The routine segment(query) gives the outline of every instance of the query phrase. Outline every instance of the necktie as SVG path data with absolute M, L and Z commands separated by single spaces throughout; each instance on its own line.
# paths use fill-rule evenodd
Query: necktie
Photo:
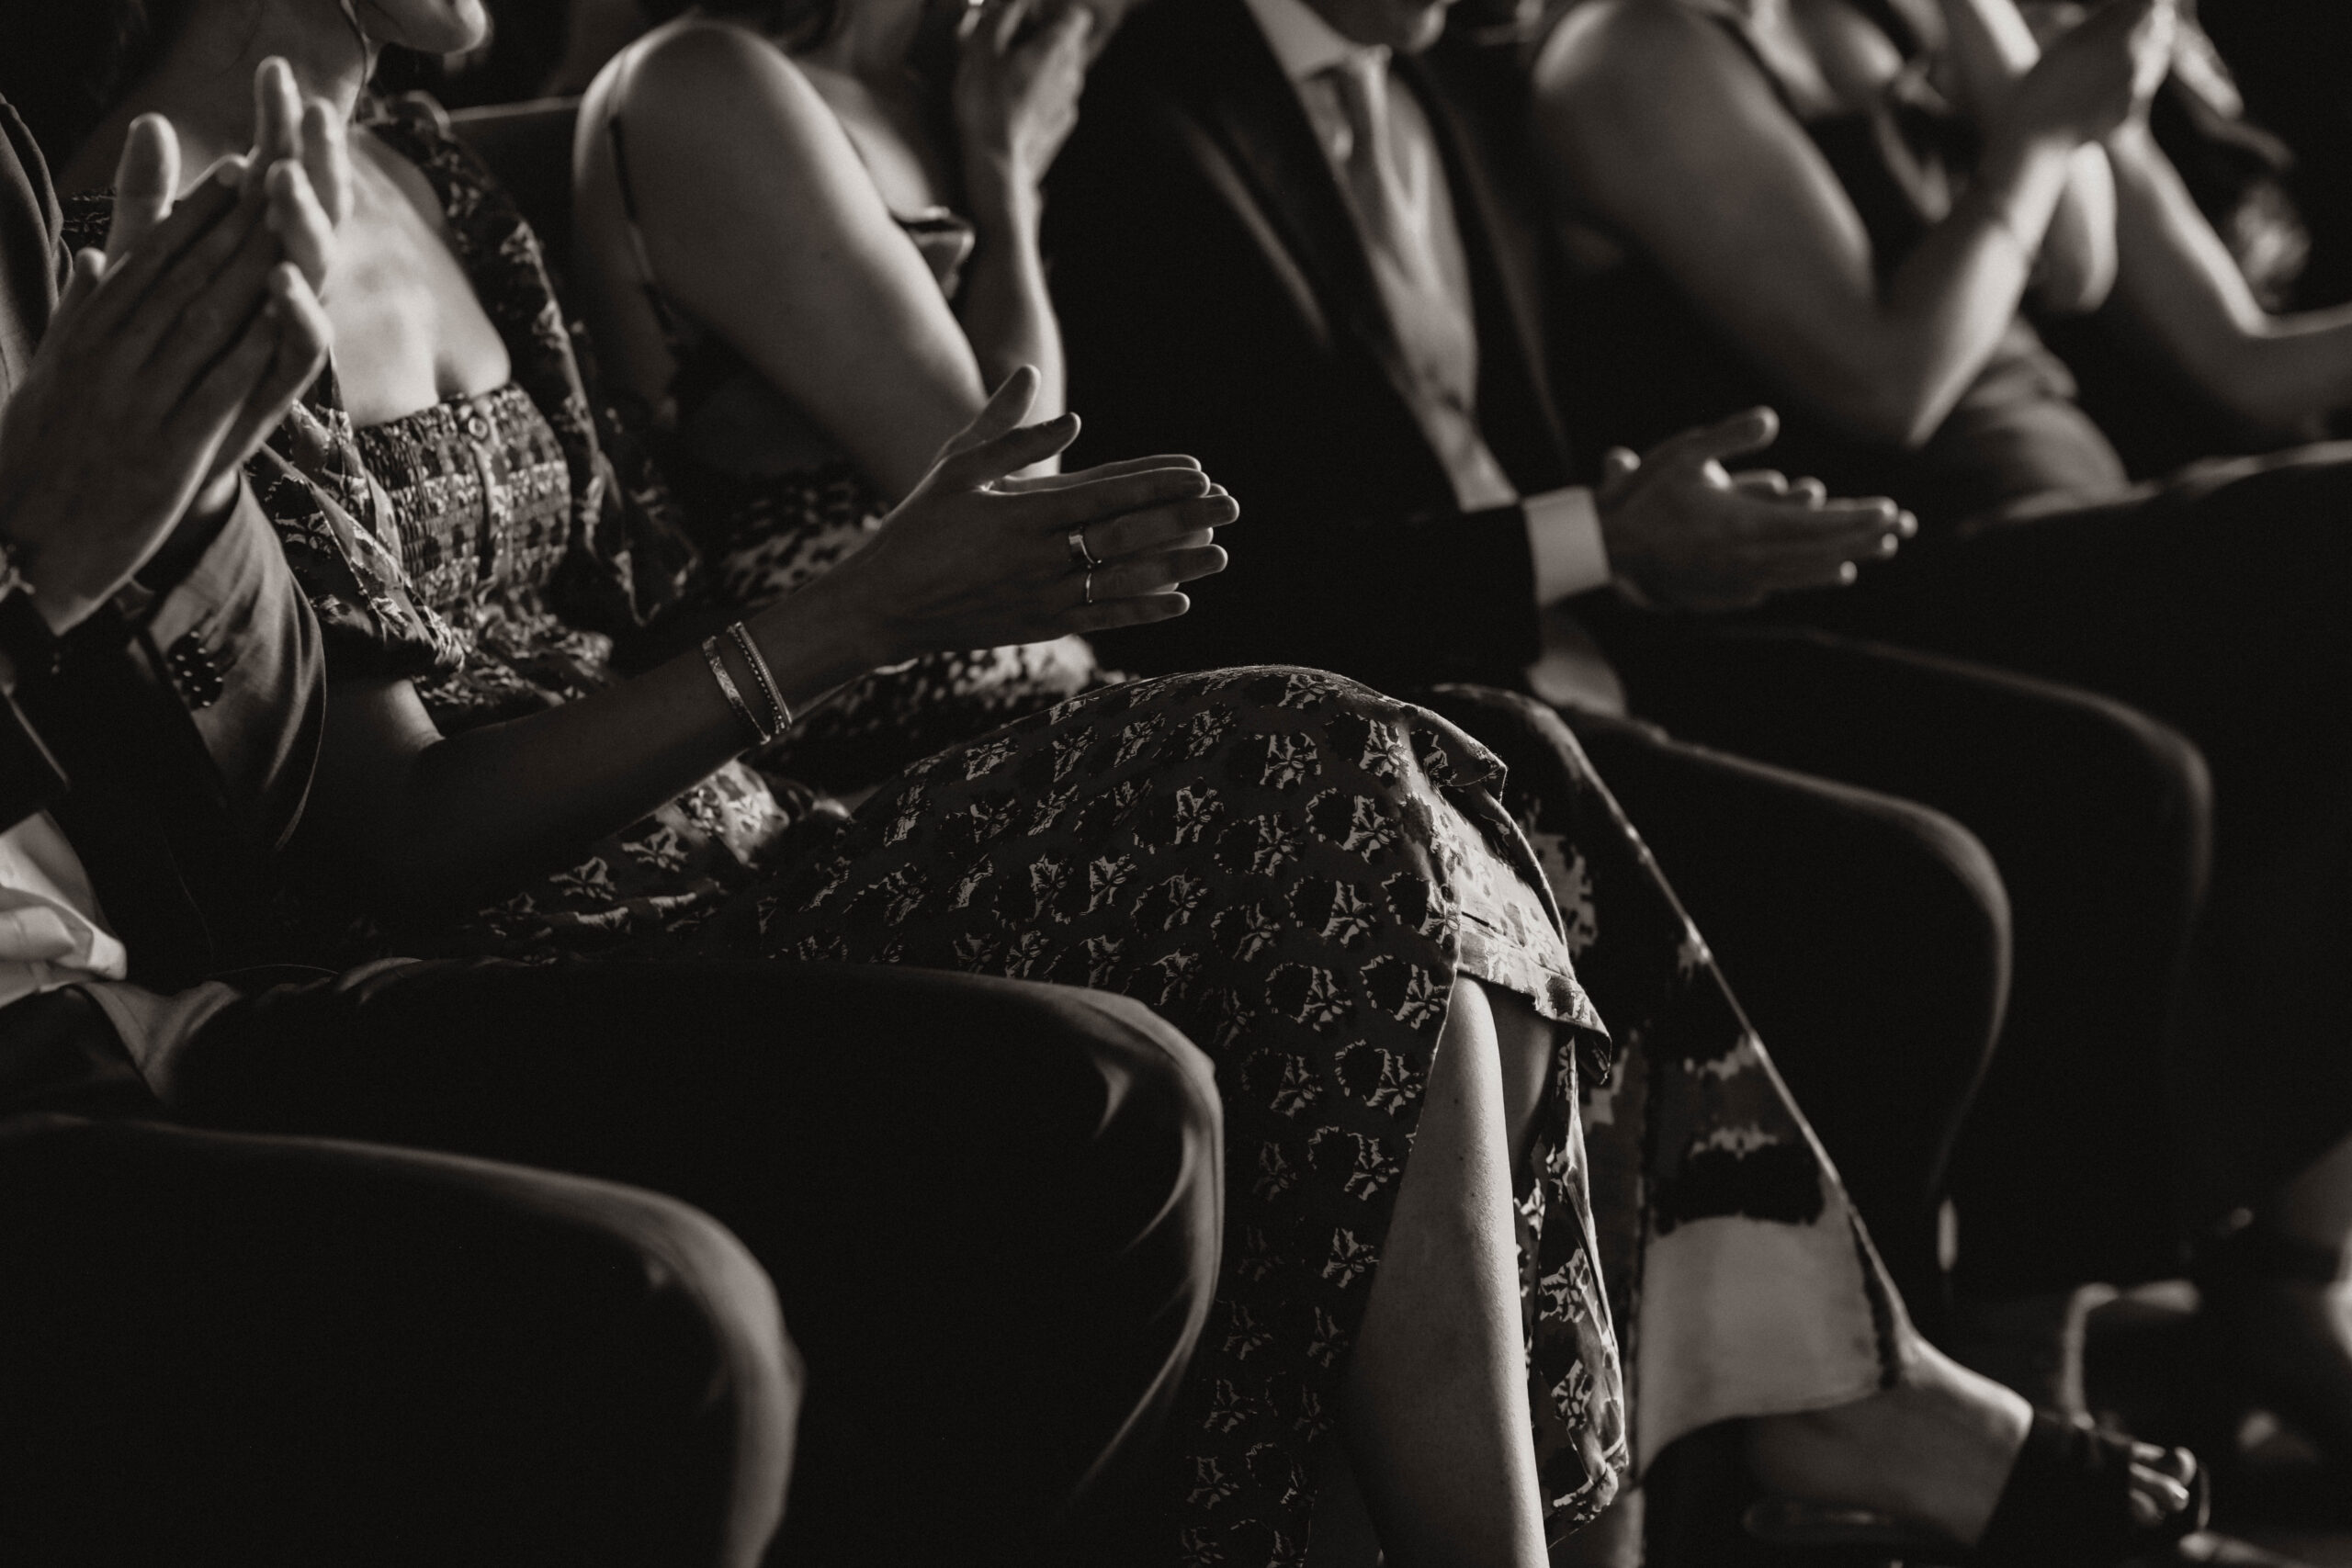
M 1440 261 L 1435 229 L 1442 212 L 1430 186 L 1442 175 L 1429 147 L 1400 147 L 1389 92 L 1387 51 L 1370 49 L 1351 54 L 1326 73 L 1346 126 L 1345 145 L 1334 149 L 1401 352 L 1419 388 L 1416 415 L 1446 466 L 1459 503 L 1465 511 L 1509 504 L 1517 495 L 1478 431 L 1475 410 L 1479 361 L 1476 325 L 1464 279 L 1451 276 Z

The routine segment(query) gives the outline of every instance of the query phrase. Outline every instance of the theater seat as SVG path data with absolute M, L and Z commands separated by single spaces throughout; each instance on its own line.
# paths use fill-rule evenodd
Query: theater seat
M 449 115 L 453 130 L 487 162 L 538 233 L 551 261 L 560 267 L 567 260 L 571 224 L 571 147 L 580 107 L 577 96 L 455 110 Z

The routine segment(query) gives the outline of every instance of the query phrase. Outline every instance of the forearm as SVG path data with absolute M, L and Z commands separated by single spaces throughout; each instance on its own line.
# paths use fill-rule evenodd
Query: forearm
M 354 780 L 347 765 L 342 784 L 360 784 L 364 823 L 346 813 L 338 837 L 359 847 L 368 871 L 397 903 L 439 908 L 485 897 L 537 871 L 559 865 L 684 792 L 756 741 L 750 726 L 724 694 L 704 653 L 697 648 L 629 681 L 537 714 L 446 738 L 416 731 L 402 763 L 387 770 L 372 758 L 362 765 L 387 776 L 379 782 Z M 745 622 L 786 705 L 797 714 L 876 662 L 831 615 L 815 586 Z M 729 637 L 716 641 L 741 699 L 763 725 L 773 720 L 757 678 Z
M 2035 254 L 2056 210 L 2070 175 L 2070 150 L 2060 144 L 2005 142 L 1989 148 L 1975 183 L 1894 275 L 1885 288 L 1877 322 L 1878 363 L 1869 410 L 1872 434 L 1911 446 L 1930 436 L 1975 378 L 2014 319 L 2032 274 Z
M 2116 137 L 2110 151 L 2117 178 L 2121 259 L 2119 295 L 2132 320 L 2204 390 L 2242 417 L 2259 425 L 2284 427 L 2352 404 L 2352 306 L 2274 318 L 2262 309 L 2219 235 L 2214 232 L 2170 164 L 2143 128 Z
M 2073 313 L 2098 309 L 2113 285 L 2116 271 L 2115 198 L 2112 177 L 2099 147 L 2076 148 L 2064 188 L 2042 240 L 2033 287 L 2038 299 L 2050 308 Z M 1943 0 L 1953 87 L 1965 112 L 1988 141 L 1995 140 L 2017 85 L 2040 59 L 2040 48 L 2031 28 L 2012 0 Z
M 1066 408 L 1067 386 L 1062 340 L 1048 291 L 1039 243 L 1040 197 L 1033 188 L 975 196 L 978 238 L 958 311 L 988 388 L 993 389 L 1022 365 L 1035 366 L 1040 375 L 1040 387 L 1033 420 L 1056 417 Z

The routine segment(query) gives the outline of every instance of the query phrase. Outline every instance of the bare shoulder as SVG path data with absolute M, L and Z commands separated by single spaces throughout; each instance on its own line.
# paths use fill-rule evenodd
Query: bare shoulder
M 804 74 L 785 51 L 744 26 L 688 16 L 658 28 L 609 62 L 591 88 L 585 107 L 600 119 L 623 108 L 615 98 L 624 88 L 632 142 L 649 140 L 693 145 L 707 153 L 748 141 L 768 141 L 776 134 L 831 126 L 831 116 Z M 735 134 L 712 135 L 721 126 Z
M 1696 5 L 1680 0 L 1587 0 L 1570 8 L 1544 43 L 1534 68 L 1539 87 L 1547 91 L 1600 85 L 1632 77 L 1646 87 L 1671 87 L 1667 74 L 1693 68 L 1708 70 L 1720 59 L 1724 39 L 1718 26 Z
M 1541 49 L 1533 73 L 1533 132 L 1556 153 L 1580 163 L 1640 156 L 1645 164 L 1675 149 L 1689 152 L 1723 145 L 1728 132 L 1785 118 L 1778 99 L 1750 57 L 1699 0 L 1589 0 L 1569 11 Z

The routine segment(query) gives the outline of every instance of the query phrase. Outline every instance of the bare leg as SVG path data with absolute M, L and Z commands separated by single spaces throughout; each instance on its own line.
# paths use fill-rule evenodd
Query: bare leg
M 2031 1408 L 2015 1393 L 1953 1362 L 1923 1341 L 1915 1341 L 1897 1388 L 1824 1411 L 1759 1417 L 1747 1423 L 1749 1462 L 1766 1489 L 1779 1496 L 1879 1510 L 1913 1523 L 1931 1526 L 1964 1544 L 1973 1545 L 1985 1529 L 2031 1421 Z M 2187 1505 L 2188 1495 L 2162 1451 L 2149 1447 L 2134 1465 L 2135 1509 L 2148 1525 Z
M 1390 1568 L 1543 1568 L 1546 1555 L 1532 1445 L 1517 1277 L 1510 1130 L 1496 1006 L 1479 984 L 1458 976 L 1427 1089 L 1427 1098 L 1349 1371 L 1338 1399 L 1338 1427 Z M 1532 1013 L 1510 998 L 1504 1027 L 1520 1049 L 1550 1028 L 1528 1029 Z

